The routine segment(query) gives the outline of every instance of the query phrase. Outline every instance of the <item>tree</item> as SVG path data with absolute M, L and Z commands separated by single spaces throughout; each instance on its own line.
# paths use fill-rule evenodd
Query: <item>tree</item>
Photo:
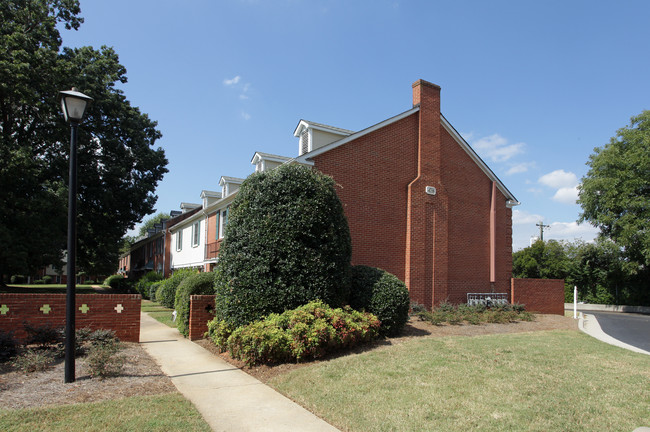
M 155 215 L 151 217 L 144 221 L 144 223 L 140 226 L 139 235 L 141 237 L 147 235 L 148 229 L 154 228 L 155 225 L 161 222 L 170 218 L 170 215 L 167 213 L 160 212 Z
M 601 230 L 601 237 L 610 239 L 621 248 L 627 260 L 636 264 L 635 270 L 640 281 L 644 281 L 640 287 L 639 298 L 650 299 L 650 200 L 650 111 L 646 110 L 639 115 L 631 118 L 630 125 L 620 129 L 607 145 L 595 149 L 587 164 L 590 168 L 579 188 L 579 203 L 583 210 L 579 221 L 587 221 Z
M 0 274 L 31 273 L 45 265 L 59 261 L 66 244 L 68 157 L 70 130 L 59 111 L 58 92 L 75 86 L 94 99 L 78 134 L 78 268 L 90 274 L 113 272 L 117 261 L 120 240 L 127 230 L 152 211 L 157 198 L 153 192 L 166 171 L 167 162 L 163 150 L 152 146 L 161 135 L 154 122 L 129 103 L 116 85 L 127 83 L 126 72 L 113 48 L 103 47 L 97 50 L 90 47 L 61 49 L 61 38 L 57 25 L 62 23 L 66 29 L 78 29 L 82 21 L 78 0 L 12 0 L 0 3 L 0 243 Z
M 246 324 L 270 313 L 278 313 L 301 306 L 313 300 L 319 299 L 337 308 L 347 300 L 348 278 L 351 255 L 351 243 L 349 229 L 342 205 L 336 193 L 333 179 L 309 168 L 297 165 L 284 165 L 272 171 L 252 174 L 244 181 L 231 207 L 224 239 L 219 252 L 216 309 L 217 317 L 237 326 Z
M 564 244 L 554 240 L 544 241 L 538 240 L 532 245 L 522 250 L 518 251 L 513 254 L 513 277 L 522 278 L 564 279 L 567 275 L 569 260 L 566 253 Z

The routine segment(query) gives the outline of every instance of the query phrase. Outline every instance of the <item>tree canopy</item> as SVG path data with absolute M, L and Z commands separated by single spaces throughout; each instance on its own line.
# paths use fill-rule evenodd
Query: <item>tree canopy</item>
M 587 221 L 600 229 L 602 238 L 610 239 L 622 250 L 625 257 L 638 275 L 640 280 L 645 280 L 643 291 L 646 298 L 650 297 L 650 134 L 650 111 L 646 110 L 639 115 L 631 118 L 630 125 L 620 129 L 607 145 L 595 149 L 587 164 L 590 169 L 583 179 L 579 191 L 579 203 L 583 210 L 579 221 Z
M 66 244 L 68 160 L 70 129 L 60 112 L 57 92 L 75 87 L 95 99 L 78 132 L 78 240 L 77 267 L 89 274 L 111 273 L 116 266 L 120 241 L 125 232 L 153 210 L 156 201 L 155 188 L 167 170 L 164 150 L 152 148 L 161 135 L 154 121 L 131 105 L 117 85 L 127 83 L 126 71 L 114 49 L 106 47 L 61 48 L 62 41 L 57 25 L 61 24 L 67 29 L 78 29 L 82 21 L 78 0 L 13 0 L 0 3 L 0 243 L 0 275 L 33 271 L 60 260 Z

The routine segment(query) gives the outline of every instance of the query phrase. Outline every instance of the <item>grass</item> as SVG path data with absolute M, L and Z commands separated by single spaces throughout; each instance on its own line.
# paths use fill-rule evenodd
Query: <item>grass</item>
M 163 395 L 132 397 L 117 400 L 95 403 L 87 403 L 46 408 L 15 410 L 0 410 L 0 430 L 8 432 L 56 431 L 67 432 L 96 431 L 166 431 L 184 430 L 191 431 L 210 431 L 210 428 L 193 405 L 179 393 Z
M 60 293 L 64 294 L 66 290 L 66 284 L 11 284 L 4 287 L 0 287 L 0 293 Z M 83 294 L 87 293 L 88 294 L 96 292 L 92 289 L 92 285 L 82 284 L 76 284 L 76 292 Z
M 551 331 L 545 332 L 467 337 L 415 339 L 356 355 L 351 355 L 297 369 L 272 379 L 269 384 L 339 428 L 351 431 L 414 431 L 418 430 L 539 431 L 559 430 L 588 431 L 633 430 L 638 427 L 650 425 L 650 357 L 608 345 L 575 331 Z
M 172 321 L 172 315 L 173 309 L 167 308 L 163 306 L 158 303 L 143 299 L 141 303 L 141 311 L 148 313 L 152 317 L 164 324 L 175 329 L 176 323 Z

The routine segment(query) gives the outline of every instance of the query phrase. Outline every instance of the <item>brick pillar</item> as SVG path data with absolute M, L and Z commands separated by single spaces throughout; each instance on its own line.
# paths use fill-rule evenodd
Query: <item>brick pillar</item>
M 447 255 L 448 243 L 448 199 L 442 179 L 441 164 L 443 159 L 441 141 L 440 106 L 440 87 L 436 85 L 419 79 L 413 85 L 413 106 L 419 105 L 418 175 L 408 186 L 405 281 L 410 291 L 412 299 L 430 308 L 447 297 L 448 263 Z M 435 187 L 435 196 L 426 192 L 428 186 Z

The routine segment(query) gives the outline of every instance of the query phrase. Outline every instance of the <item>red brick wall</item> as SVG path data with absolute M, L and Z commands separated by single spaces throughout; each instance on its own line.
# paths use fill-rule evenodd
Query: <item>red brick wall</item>
M 189 340 L 195 340 L 203 338 L 204 333 L 208 330 L 207 323 L 214 318 L 215 295 L 191 295 L 190 298 Z
M 140 310 L 141 296 L 137 294 L 76 294 L 75 328 L 108 329 L 115 331 L 117 337 L 122 341 L 139 342 L 140 328 Z M 0 330 L 6 332 L 13 331 L 15 338 L 24 339 L 27 335 L 22 324 L 27 321 L 30 325 L 38 327 L 43 326 L 61 327 L 65 326 L 66 310 L 66 294 L 34 294 L 0 293 Z M 84 303 L 88 309 L 83 308 Z
M 527 311 L 549 314 L 553 314 L 564 315 L 564 279 L 517 279 L 513 278 L 511 281 L 511 303 L 517 303 L 524 304 Z
M 350 228 L 352 243 L 352 264 L 378 267 L 386 270 L 404 280 L 406 231 L 406 215 L 407 185 L 417 175 L 417 113 L 349 143 L 315 157 L 315 168 L 324 173 L 332 176 L 338 185 L 337 192 L 343 204 Z
M 430 308 L 441 301 L 466 302 L 466 292 L 508 292 L 510 285 L 512 260 L 511 237 L 511 209 L 506 207 L 506 198 L 497 188 L 496 207 L 496 224 L 495 284 L 490 282 L 490 214 L 492 191 L 492 181 L 446 130 L 440 121 L 440 87 L 419 80 L 413 86 L 413 103 L 421 105 L 419 112 L 313 158 L 315 168 L 333 177 L 339 186 L 337 192 L 344 206 L 352 237 L 352 265 L 362 264 L 382 268 L 394 274 L 407 283 L 412 299 Z M 425 194 L 426 186 L 435 186 L 437 195 Z

